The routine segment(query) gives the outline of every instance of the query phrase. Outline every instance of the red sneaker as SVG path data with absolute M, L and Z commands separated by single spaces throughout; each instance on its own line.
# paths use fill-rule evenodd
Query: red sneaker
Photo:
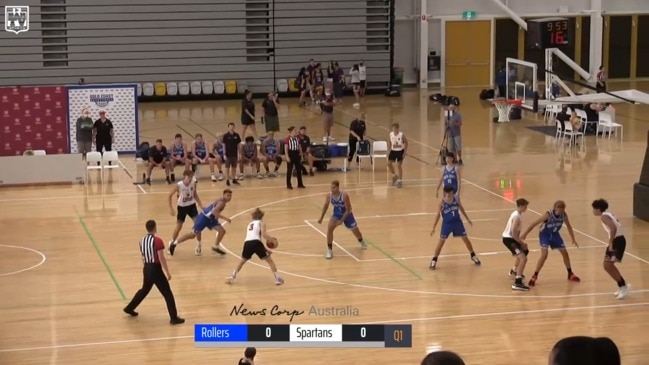
M 569 274 L 568 276 L 568 280 L 571 281 L 576 282 L 580 282 L 580 278 L 578 277 L 574 274 Z

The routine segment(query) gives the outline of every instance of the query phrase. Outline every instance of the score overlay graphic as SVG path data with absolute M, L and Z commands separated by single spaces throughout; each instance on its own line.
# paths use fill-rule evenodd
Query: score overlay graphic
M 196 348 L 223 348 L 246 347 L 271 348 L 412 348 L 412 325 L 377 325 L 373 324 L 361 325 L 324 324 L 320 325 L 309 324 L 273 325 L 218 324 L 196 324 L 194 338 Z

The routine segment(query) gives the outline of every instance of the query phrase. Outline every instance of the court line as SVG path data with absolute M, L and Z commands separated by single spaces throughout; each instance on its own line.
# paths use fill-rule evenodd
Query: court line
M 412 269 L 407 266 L 385 251 L 379 246 L 375 244 L 368 239 L 366 237 L 365 242 L 367 243 L 383 254 L 387 258 L 384 260 L 389 261 L 391 261 L 395 263 L 416 277 L 420 280 L 423 280 L 423 277 L 421 276 L 416 272 Z M 360 261 L 364 261 L 366 260 L 362 260 Z
M 97 243 L 86 224 L 83 218 L 79 216 L 75 208 L 75 212 L 77 215 L 79 223 L 80 223 L 99 257 L 112 280 L 118 291 L 123 301 L 124 300 L 128 300 L 122 288 L 103 254 Z
M 479 252 L 479 256 L 490 256 L 504 254 L 508 254 L 512 255 L 510 251 L 494 251 L 490 252 Z M 415 256 L 399 257 L 395 257 L 395 259 L 400 260 L 405 260 L 431 258 L 433 255 L 426 255 L 424 256 Z M 575 247 L 566 247 L 566 249 L 572 250 L 596 248 L 602 248 L 600 244 L 596 245 Z M 469 255 L 466 253 L 459 254 L 454 254 L 440 255 L 439 258 L 450 257 L 463 257 Z M 390 261 L 386 259 L 383 258 L 379 259 L 362 259 L 361 262 L 373 262 Z M 542 249 L 533 249 L 529 252 L 540 252 Z
M 122 163 L 121 159 L 118 159 L 118 162 L 127 175 L 130 177 L 133 182 L 133 183 L 137 183 L 136 179 L 133 176 L 129 171 L 126 166 Z M 136 184 L 136 185 L 144 194 L 148 194 L 148 192 L 142 188 L 143 187 L 139 184 Z
M 337 247 L 358 262 L 361 260 L 335 241 L 334 239 L 333 241 L 333 245 Z M 305 223 L 314 230 L 321 235 L 326 238 L 327 238 L 327 234 L 323 232 L 318 228 L 312 224 L 307 220 L 304 220 Z
M 645 306 L 649 306 L 649 302 L 642 302 L 638 303 L 631 303 L 619 304 L 586 306 L 542 309 L 514 311 L 500 312 L 492 312 L 473 314 L 467 314 L 443 316 L 431 317 L 425 317 L 405 319 L 381 321 L 369 322 L 364 322 L 361 324 L 381 324 L 392 323 L 415 322 L 447 320 L 462 319 L 472 319 L 490 317 L 543 313 L 551 313 L 568 311 L 573 311 L 605 309 L 621 308 Z
M 120 197 L 135 196 L 142 195 L 139 193 L 115 193 L 104 196 L 96 195 L 87 195 L 83 194 L 79 195 L 59 196 L 48 196 L 28 198 L 10 199 L 0 199 L 0 203 L 5 202 L 20 202 L 33 201 L 54 200 L 77 199 L 99 198 L 112 197 Z M 383 186 L 384 182 L 349 182 L 344 184 L 345 187 L 350 186 L 368 187 L 373 188 L 379 186 Z M 235 191 L 258 190 L 275 189 L 282 188 L 282 186 L 276 186 L 241 187 L 237 187 Z M 414 182 L 437 181 L 437 178 L 428 178 L 424 179 L 404 179 L 403 182 Z M 169 191 L 156 191 L 154 192 L 147 192 L 148 195 L 168 195 Z M 309 187 L 330 187 L 331 183 L 322 183 L 320 184 L 310 184 Z M 222 192 L 224 188 L 219 188 L 217 189 L 202 189 L 203 192 Z M 423 185 L 412 185 L 408 187 L 426 186 L 430 186 L 433 184 L 427 184 Z M 203 184 L 210 183 L 204 180 Z
M 472 186 L 489 194 L 502 199 L 515 205 L 515 201 L 511 200 L 500 194 L 496 193 L 462 177 L 462 181 Z M 602 240 L 598 239 L 591 235 L 584 232 L 573 227 L 573 231 L 579 233 L 585 237 L 600 243 L 607 246 L 609 244 Z M 439 149 L 433 147 L 408 137 L 408 142 L 413 142 L 424 147 L 434 151 L 439 152 Z M 639 256 L 633 254 L 627 251 L 627 255 L 636 259 L 644 263 L 649 265 L 649 261 Z M 528 208 L 528 212 L 529 211 L 541 216 L 543 214 L 536 211 Z M 341 109 L 341 112 L 348 115 L 352 116 L 354 115 Z M 389 131 L 387 128 L 379 125 L 375 125 L 375 126 L 383 129 Z
M 630 303 L 606 305 L 581 306 L 577 307 L 568 307 L 528 310 L 501 312 L 493 312 L 469 314 L 428 317 L 422 317 L 406 319 L 364 322 L 361 324 L 382 324 L 412 322 L 439 321 L 447 320 L 483 318 L 513 315 L 519 315 L 541 313 L 552 313 L 570 311 L 597 310 L 648 306 L 649 302 L 642 302 L 638 303 Z M 195 335 L 185 335 L 162 337 L 132 339 L 128 340 L 99 341 L 82 343 L 18 348 L 0 349 L 0 353 L 6 353 L 73 348 L 100 346 L 153 342 L 174 340 L 193 339 Z
M 41 261 L 38 263 L 34 265 L 27 268 L 22 269 L 7 273 L 4 273 L 0 274 L 0 277 L 13 275 L 17 274 L 37 268 L 45 263 L 47 259 L 45 254 L 40 251 L 30 248 L 21 246 L 9 245 L 0 245 L 0 247 L 12 248 L 24 250 L 33 252 L 41 256 Z

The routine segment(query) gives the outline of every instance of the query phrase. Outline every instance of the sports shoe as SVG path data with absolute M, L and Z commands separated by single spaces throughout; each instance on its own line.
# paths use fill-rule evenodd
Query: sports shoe
M 398 181 L 398 177 L 395 175 L 393 175 L 392 178 L 392 184 L 395 185 L 396 185 L 397 181 Z
M 536 275 L 533 275 L 528 284 L 530 287 L 534 287 L 536 282 L 538 278 Z
M 226 255 L 226 252 L 219 246 L 221 245 L 215 245 L 217 246 L 212 246 L 212 250 L 217 253 L 221 255 Z
M 399 189 L 400 188 L 403 186 L 402 180 L 398 179 L 397 178 L 396 185 Z
M 211 181 L 215 182 L 217 181 L 217 177 L 213 174 L 211 176 Z
M 261 173 L 258 173 L 257 176 L 258 179 L 263 179 L 264 177 L 265 176 Z
M 201 256 L 202 252 L 202 248 L 200 244 L 198 244 L 195 249 L 195 255 L 197 256 Z
M 515 283 L 511 285 L 512 290 L 523 291 L 529 291 L 531 287 L 527 286 L 521 282 L 519 283 Z
M 171 325 L 176 325 L 185 323 L 185 319 L 178 317 L 171 319 L 170 322 Z
M 481 265 L 481 262 L 477 256 L 478 255 L 475 255 L 471 257 L 471 261 L 476 265 Z
M 434 270 L 436 269 L 437 261 L 437 260 L 432 259 L 434 260 L 431 260 L 429 267 L 430 270 Z
M 629 284 L 619 288 L 616 294 L 616 298 L 619 300 L 624 299 L 628 294 L 628 293 L 630 286 Z
M 325 257 L 327 259 L 332 259 L 333 257 L 333 253 L 331 249 L 328 249 L 326 254 Z
M 361 241 L 359 241 L 360 248 L 363 250 L 366 250 L 367 248 L 367 243 L 363 240 Z
M 226 283 L 229 284 L 233 284 L 235 282 L 236 278 L 234 275 L 230 275 L 230 276 L 226 278 Z
M 171 243 L 170 241 L 169 248 L 169 253 L 172 257 L 174 255 L 177 244 L 172 241 Z
M 568 280 L 571 281 L 576 282 L 580 282 L 580 278 L 578 277 L 573 273 L 572 273 L 568 275 Z
M 284 283 L 284 279 L 278 276 L 275 279 L 275 285 L 280 286 L 278 285 L 283 285 Z
M 219 173 L 218 180 L 218 181 L 222 181 L 226 178 L 225 177 L 223 173 Z

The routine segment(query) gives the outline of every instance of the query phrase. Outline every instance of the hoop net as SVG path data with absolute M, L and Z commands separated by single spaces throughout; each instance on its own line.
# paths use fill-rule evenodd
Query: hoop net
M 509 120 L 509 115 L 511 111 L 514 106 L 518 107 L 522 107 L 523 102 L 522 100 L 514 99 L 498 99 L 493 101 L 493 105 L 494 104 L 498 111 L 499 117 L 499 121 L 505 121 Z

